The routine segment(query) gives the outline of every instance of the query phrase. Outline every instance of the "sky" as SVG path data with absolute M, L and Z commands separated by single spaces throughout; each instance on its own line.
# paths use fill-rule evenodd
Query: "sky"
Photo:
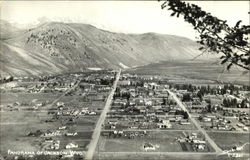
M 197 35 L 191 25 L 184 21 L 183 18 L 170 17 L 171 12 L 165 9 L 161 9 L 161 2 L 155 1 L 3 1 L 0 3 L 1 11 L 0 18 L 9 21 L 25 25 L 30 23 L 35 24 L 46 21 L 59 21 L 66 22 L 85 23 L 90 24 L 102 29 L 114 32 L 131 33 L 140 33 L 153 32 L 165 34 L 169 34 L 183 36 L 194 40 Z M 229 25 L 235 25 L 238 20 L 242 20 L 244 24 L 249 24 L 249 14 L 250 2 L 246 1 L 188 1 L 192 3 L 199 5 L 202 9 L 223 20 L 227 20 Z

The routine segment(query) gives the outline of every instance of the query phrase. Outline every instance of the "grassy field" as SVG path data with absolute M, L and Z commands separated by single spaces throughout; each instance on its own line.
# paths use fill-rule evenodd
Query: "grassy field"
M 105 147 L 105 151 L 110 152 L 145 152 L 144 148 L 143 150 L 143 145 L 148 142 L 155 145 L 155 144 L 159 145 L 159 148 L 155 150 L 157 151 L 155 152 L 175 152 L 182 151 L 182 149 L 179 143 L 174 141 L 174 139 L 167 139 L 163 141 L 162 139 L 157 138 L 155 139 L 112 139 L 106 140 Z
M 6 112 L 1 112 L 1 118 L 0 116 L 1 123 L 27 123 L 31 124 L 36 123 L 40 123 L 41 121 L 46 119 L 50 117 L 46 112 L 42 112 L 36 111 L 38 112 L 30 111 L 4 111 Z
M 235 146 L 240 146 L 248 142 L 248 145 L 245 146 L 242 152 L 248 153 L 250 152 L 249 148 L 249 144 L 250 140 L 249 133 L 239 133 L 221 132 L 208 132 L 209 136 L 213 139 L 218 146 L 224 150 L 228 150 L 233 148 Z
M 28 103 L 35 99 L 37 99 L 37 101 L 51 101 L 55 99 L 61 95 L 59 94 L 43 93 L 9 93 L 7 94 L 1 94 L 0 96 L 0 100 L 1 104 L 5 104 L 17 102 L 26 102 Z
M 178 123 L 180 122 L 171 122 L 172 126 L 172 129 L 176 130 L 174 129 L 179 130 L 197 130 L 197 129 L 192 122 L 188 121 L 190 122 L 190 124 L 182 125 Z
M 214 80 L 243 84 L 248 85 L 249 83 L 249 74 L 242 75 L 243 71 L 236 69 L 238 68 L 233 68 L 229 71 L 224 70 L 226 71 L 223 72 L 223 66 L 217 63 L 214 62 L 217 60 L 211 60 L 207 61 L 201 60 L 189 60 L 185 61 L 166 61 L 136 68 L 130 69 L 126 72 L 141 74 L 152 75 L 170 75 L 183 76 L 187 78 L 197 79 Z M 192 80 L 189 81 L 192 83 Z
M 158 145 L 160 147 L 155 150 L 155 152 L 179 152 L 183 151 L 181 146 L 179 142 L 175 141 L 177 137 L 184 137 L 184 135 L 182 131 L 150 131 L 146 137 L 144 138 L 137 138 L 133 139 L 123 138 L 108 138 L 102 137 L 99 139 L 98 146 L 99 146 L 96 150 L 100 152 L 145 152 L 144 148 L 143 147 L 145 143 L 150 143 L 154 145 Z

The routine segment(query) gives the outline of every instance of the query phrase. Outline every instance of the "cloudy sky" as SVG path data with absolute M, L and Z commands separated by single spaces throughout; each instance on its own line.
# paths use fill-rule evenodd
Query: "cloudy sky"
M 195 40 L 195 33 L 190 25 L 183 20 L 182 18 L 170 17 L 171 12 L 166 10 L 161 10 L 160 5 L 163 2 L 151 1 L 50 1 L 5 1 L 1 3 L 1 19 L 7 20 L 13 22 L 22 24 L 37 23 L 50 20 L 57 21 L 69 22 L 86 23 L 91 24 L 99 28 L 115 32 L 132 33 L 137 33 L 154 32 L 166 34 L 170 34 L 184 36 Z M 248 13 L 250 5 L 249 1 L 207 1 L 203 2 L 199 1 L 189 1 L 190 3 L 194 3 L 202 7 L 202 9 L 221 19 L 227 20 L 230 25 L 234 25 L 239 20 L 243 20 L 243 24 L 249 24 L 249 17 Z

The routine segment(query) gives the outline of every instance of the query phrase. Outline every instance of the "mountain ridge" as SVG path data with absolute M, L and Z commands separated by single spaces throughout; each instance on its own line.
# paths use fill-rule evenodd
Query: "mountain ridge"
M 134 34 L 116 33 L 100 29 L 94 26 L 88 24 L 74 23 L 48 22 L 31 29 L 27 29 L 20 34 L 11 37 L 0 42 L 1 58 L 5 59 L 9 64 L 1 60 L 1 72 L 1 76 L 8 74 L 16 76 L 28 75 L 53 74 L 73 71 L 82 71 L 94 67 L 115 69 L 116 68 L 126 68 L 139 66 L 157 62 L 162 60 L 189 59 L 195 57 L 201 53 L 198 49 L 199 47 L 197 43 L 187 38 L 177 36 L 154 33 Z M 48 69 L 47 65 L 53 68 Z M 39 70 L 39 66 L 43 66 Z

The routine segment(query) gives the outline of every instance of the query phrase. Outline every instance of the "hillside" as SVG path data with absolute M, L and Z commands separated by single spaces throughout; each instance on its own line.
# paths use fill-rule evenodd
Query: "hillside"
M 102 30 L 90 25 L 70 23 L 70 24 L 55 22 L 49 22 L 41 25 L 35 28 L 27 30 L 22 33 L 0 42 L 1 70 L 1 77 L 9 74 L 17 76 L 24 75 L 31 75 L 50 74 L 77 71 L 82 71 L 88 68 L 124 68 L 140 66 L 161 61 L 162 60 L 187 60 L 199 55 L 198 45 L 194 41 L 181 37 L 169 35 L 163 35 L 154 33 L 136 34 L 130 34 L 114 33 Z
M 18 36 L 18 35 L 23 33 L 24 31 L 24 29 L 21 29 L 15 26 L 15 24 L 10 23 L 4 20 L 1 20 L 0 18 L 0 40 L 4 40 L 14 37 Z

